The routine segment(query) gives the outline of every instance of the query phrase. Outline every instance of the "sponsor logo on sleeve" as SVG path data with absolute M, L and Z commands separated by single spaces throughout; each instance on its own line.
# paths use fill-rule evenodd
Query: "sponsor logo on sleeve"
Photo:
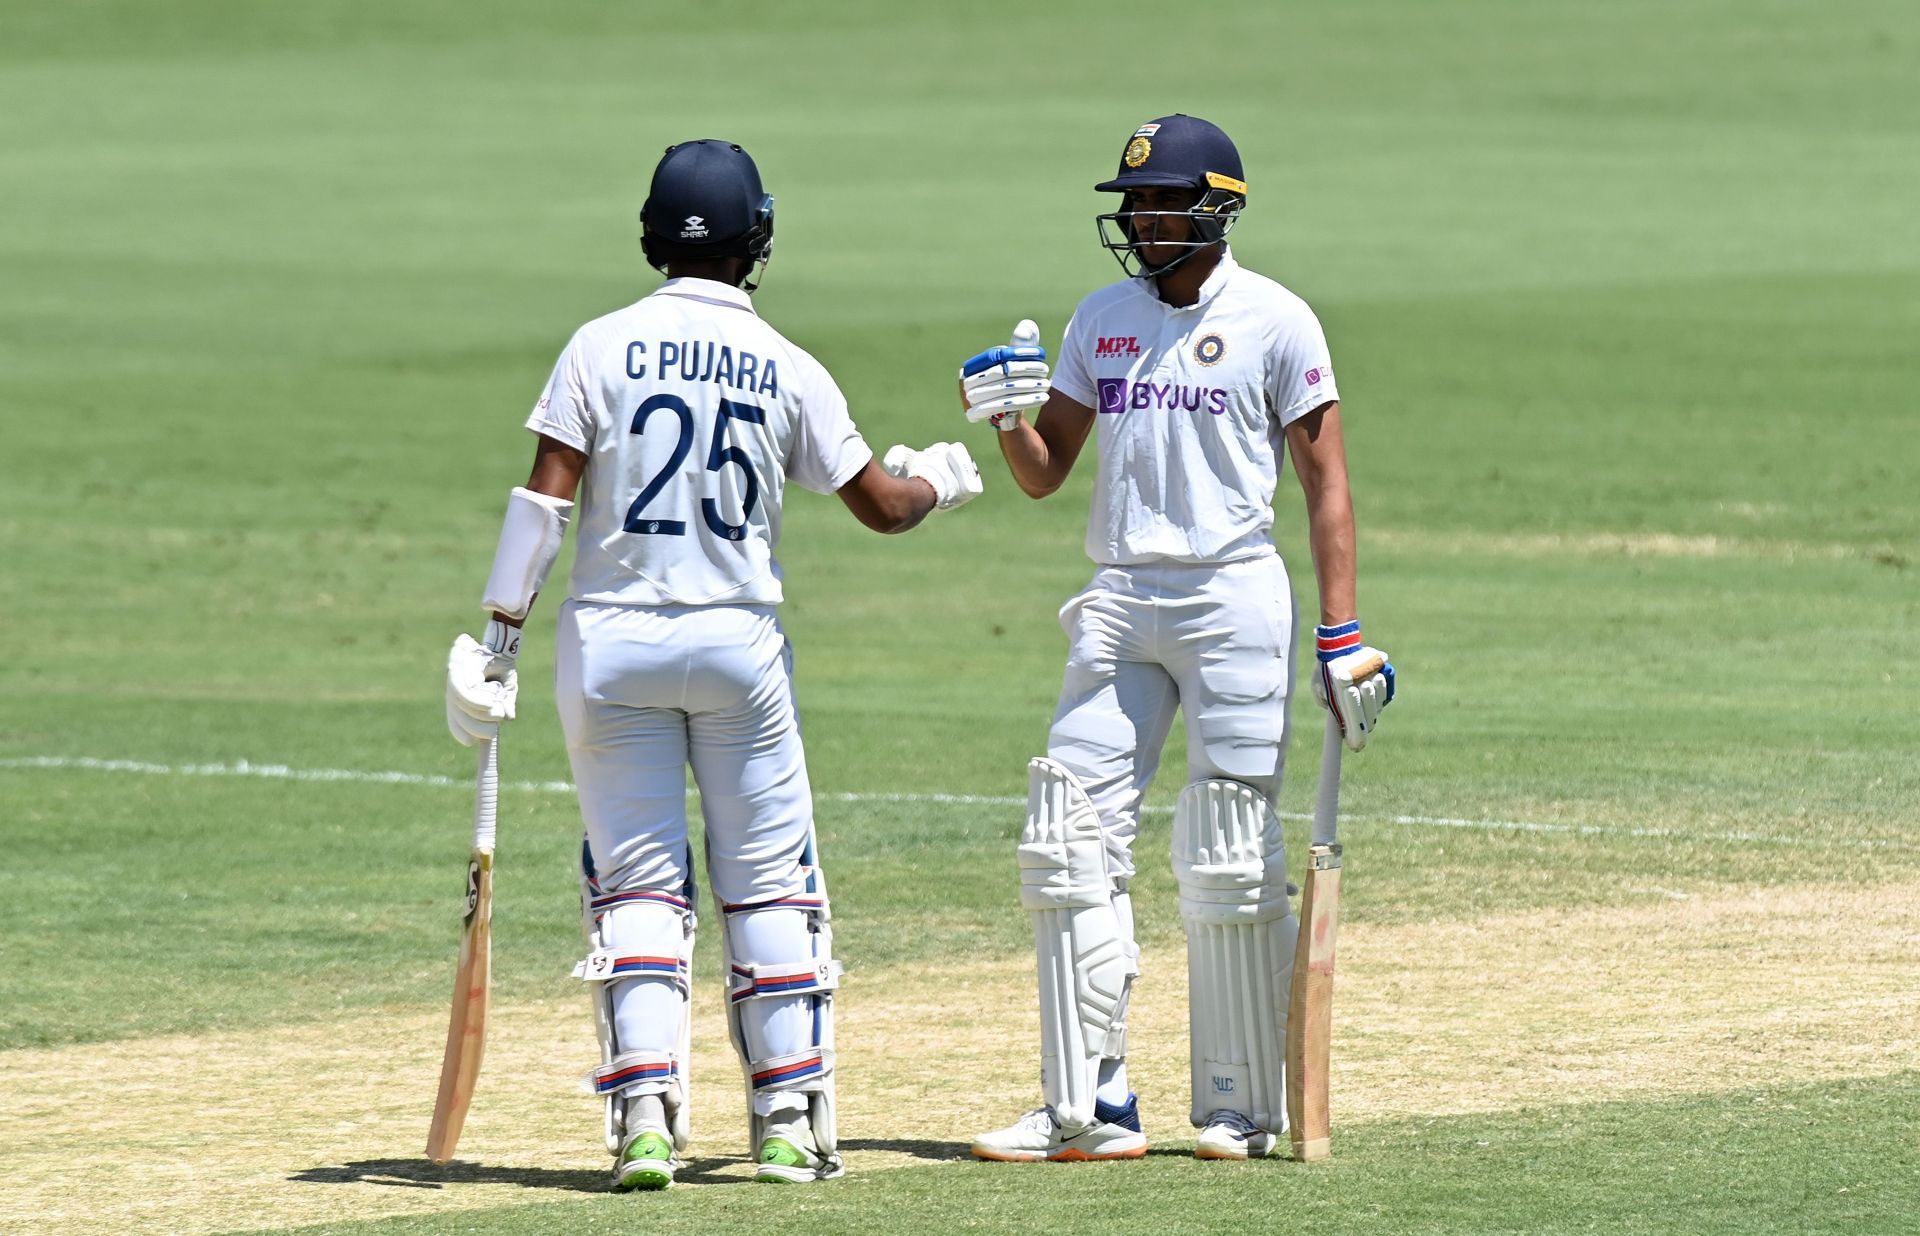
M 1137 357 L 1142 352 L 1135 337 L 1114 337 L 1098 337 L 1095 352 L 1095 358 L 1123 356 Z
M 1320 384 L 1323 379 L 1331 376 L 1330 370 L 1318 366 L 1307 370 L 1303 376 L 1305 384 L 1311 386 Z

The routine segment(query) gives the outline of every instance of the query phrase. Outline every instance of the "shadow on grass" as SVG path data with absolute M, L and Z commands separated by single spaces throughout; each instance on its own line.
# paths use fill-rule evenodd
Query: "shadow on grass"
M 901 1154 L 925 1161 L 942 1162 L 965 1160 L 971 1158 L 968 1145 L 964 1143 L 916 1139 L 857 1138 L 840 1140 L 838 1148 L 843 1152 L 881 1151 Z
M 290 1175 L 289 1182 L 332 1184 L 364 1183 L 398 1188 L 441 1189 L 451 1184 L 513 1184 L 524 1188 L 586 1193 L 611 1192 L 610 1174 L 605 1171 L 490 1166 L 461 1159 L 442 1165 L 424 1158 L 362 1160 L 335 1166 L 318 1166 Z

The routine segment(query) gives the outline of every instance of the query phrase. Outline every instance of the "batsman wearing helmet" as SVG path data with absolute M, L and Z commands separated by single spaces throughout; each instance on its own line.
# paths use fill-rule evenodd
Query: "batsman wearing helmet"
M 705 139 L 669 147 L 655 170 L 642 214 L 646 258 L 669 278 L 648 296 L 578 329 L 525 424 L 539 439 L 529 480 L 512 492 L 482 607 L 491 614 L 482 642 L 460 635 L 449 659 L 448 720 L 458 740 L 490 739 L 514 710 L 521 627 L 553 564 L 570 518 L 579 528 L 577 557 L 555 627 L 557 700 L 585 826 L 582 905 L 590 952 L 576 972 L 592 990 L 602 1054 L 592 1082 L 603 1099 L 618 1188 L 669 1186 L 689 1138 L 689 1009 L 696 916 L 685 786 L 688 765 L 700 789 L 708 873 L 724 955 L 729 1029 L 744 1070 L 758 1179 L 798 1183 L 837 1175 L 833 998 L 839 977 L 792 683 L 792 651 L 775 614 L 783 592 L 776 558 L 786 482 L 839 497 L 863 525 L 899 533 L 980 493 L 978 472 L 963 446 L 897 447 L 876 462 L 828 371 L 756 314 L 749 277 L 771 256 L 774 210 L 753 161 L 739 145 Z
M 1236 263 L 1226 241 L 1250 193 L 1237 149 L 1221 128 L 1191 115 L 1169 115 L 1141 125 L 1126 140 L 1117 174 L 1095 189 L 1121 195 L 1119 210 L 1098 216 L 1100 236 L 1129 277 L 1085 297 L 1066 329 L 1057 370 L 1050 372 L 1029 324 L 962 367 L 962 395 L 969 419 L 991 421 L 1014 481 L 1036 500 L 1057 491 L 1097 429 L 1098 469 L 1085 545 L 1097 568 L 1090 583 L 1059 611 L 1070 649 L 1045 756 L 1031 761 L 1028 814 L 1018 852 L 1022 905 L 1033 914 L 1038 958 L 1044 1106 L 972 1143 L 975 1155 L 994 1160 L 1087 1160 L 1143 1156 L 1147 1145 L 1126 1071 L 1126 1012 L 1138 966 L 1130 891 L 1140 807 L 1177 709 L 1185 716 L 1189 766 L 1173 824 L 1173 860 L 1189 947 L 1193 1122 L 1202 1159 L 1267 1156 L 1285 1139 L 1284 1043 L 1295 935 L 1276 800 L 1284 763 L 1294 671 L 1294 606 L 1287 571 L 1272 542 L 1273 502 L 1284 446 L 1304 491 L 1320 605 L 1313 687 L 1358 752 L 1394 691 L 1392 666 L 1368 677 L 1356 667 L 1376 664 L 1357 622 L 1353 520 L 1334 374 L 1320 323 L 1299 296 Z

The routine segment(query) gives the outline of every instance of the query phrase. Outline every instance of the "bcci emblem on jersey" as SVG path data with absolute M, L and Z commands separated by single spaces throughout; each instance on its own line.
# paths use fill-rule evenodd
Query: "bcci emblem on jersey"
M 1227 349 L 1223 338 L 1218 334 L 1209 333 L 1196 343 L 1194 350 L 1195 359 L 1204 366 L 1213 366 L 1222 359 Z

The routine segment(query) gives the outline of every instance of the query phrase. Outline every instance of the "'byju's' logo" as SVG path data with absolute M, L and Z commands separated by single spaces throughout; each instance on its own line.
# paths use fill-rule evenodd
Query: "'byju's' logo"
M 1126 410 L 1128 382 L 1123 378 L 1100 378 L 1096 380 L 1097 390 L 1097 411 L 1102 414 L 1116 414 Z

